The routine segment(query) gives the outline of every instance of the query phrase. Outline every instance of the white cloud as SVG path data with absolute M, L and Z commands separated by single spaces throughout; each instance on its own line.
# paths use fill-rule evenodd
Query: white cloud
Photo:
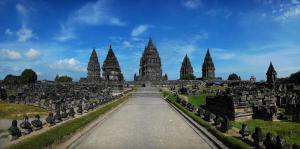
M 5 31 L 5 35 L 6 35 L 10 36 L 13 35 L 13 33 L 8 27 Z
M 132 30 L 131 35 L 132 36 L 138 36 L 145 32 L 145 30 L 146 32 L 149 27 L 148 25 L 140 25 L 136 27 Z
M 119 18 L 113 17 L 110 19 L 111 24 L 119 26 L 123 26 L 127 24 L 126 23 L 121 21 Z
M 38 76 L 42 76 L 44 74 L 42 72 L 38 71 L 36 71 L 36 73 Z
M 2 57 L 7 59 L 14 60 L 20 59 L 22 56 L 21 57 L 21 53 L 18 52 L 13 50 L 6 49 L 2 49 L 0 53 L 1 53 Z
M 34 36 L 32 30 L 28 29 L 29 28 L 22 27 L 21 29 L 17 31 L 16 35 L 18 36 L 18 41 L 23 42 L 25 42 L 30 39 Z
M 52 65 L 49 66 L 53 69 L 60 69 L 74 71 L 85 71 L 85 68 L 81 66 L 81 63 L 77 60 L 74 58 L 71 58 L 67 59 L 62 59 L 57 61 Z
M 125 48 L 132 47 L 131 43 L 129 41 L 125 40 L 124 42 L 123 40 L 123 45 Z
M 112 14 L 111 5 L 110 7 L 109 0 L 98 0 L 95 2 L 89 2 L 83 5 L 83 6 L 71 13 L 67 19 L 67 21 L 63 23 L 60 27 L 60 31 L 58 35 L 53 39 L 55 39 L 62 42 L 73 39 L 77 38 L 76 37 L 75 31 L 77 27 L 85 25 L 95 26 L 104 25 L 122 26 L 126 25 L 126 23 L 122 21 L 117 17 Z
M 232 52 L 229 50 L 222 49 L 218 48 L 210 48 L 212 54 L 213 53 L 215 54 L 213 55 L 217 58 L 215 59 L 224 60 L 231 60 L 236 58 L 236 53 Z
M 205 12 L 205 14 L 210 16 L 213 17 L 217 16 L 221 16 L 226 19 L 230 17 L 231 15 L 232 17 L 232 12 L 229 10 L 225 8 L 219 8 L 217 9 L 211 9 Z
M 83 25 L 101 25 L 105 24 L 112 25 L 120 26 L 125 25 L 125 23 L 121 21 L 120 20 L 120 19 L 116 17 L 111 14 L 111 10 L 109 8 L 108 0 L 99 0 L 95 2 L 89 2 L 84 5 L 79 9 L 74 12 L 69 19 L 70 22 L 68 23 L 79 23 Z
M 291 0 L 291 3 L 294 4 L 300 4 L 300 1 L 296 0 Z
M 40 51 L 39 51 L 35 49 L 32 48 L 28 50 L 25 55 L 27 56 L 27 58 L 31 59 L 35 59 L 36 58 L 40 55 Z
M 26 7 L 23 5 L 19 3 L 16 5 L 16 10 L 17 10 L 19 14 L 24 15 L 26 15 L 28 11 Z
M 210 9 L 212 10 L 208 10 L 205 14 L 206 14 L 213 17 L 217 15 L 217 11 L 214 9 Z
M 289 7 L 285 10 L 284 11 L 281 7 L 281 11 L 279 11 L 280 14 L 276 16 L 274 16 L 274 20 L 276 21 L 283 22 L 294 19 L 299 19 L 300 15 L 300 6 L 298 5 Z
M 73 39 L 77 38 L 73 30 L 75 30 L 71 27 L 66 27 L 65 25 L 61 25 L 61 30 L 59 34 L 60 35 L 58 35 L 55 37 L 53 38 L 55 39 L 62 42 Z
M 200 0 L 184 0 L 183 2 L 183 6 L 185 6 L 187 8 L 191 9 L 195 9 L 201 6 L 202 6 L 202 1 Z
M 206 32 L 202 32 L 200 33 L 199 33 L 195 35 L 193 35 L 195 36 L 191 39 L 197 41 L 201 40 L 208 39 L 208 33 Z

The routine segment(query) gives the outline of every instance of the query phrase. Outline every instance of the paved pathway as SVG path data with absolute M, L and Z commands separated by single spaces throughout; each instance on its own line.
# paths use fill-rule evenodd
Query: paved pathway
M 204 141 L 204 139 L 193 130 L 180 115 L 173 110 L 161 97 L 161 95 L 156 88 L 141 88 L 138 92 L 134 93 L 133 97 L 105 120 L 103 123 L 101 123 L 92 130 L 72 144 L 70 148 L 89 149 L 89 148 L 122 149 L 162 148 L 170 148 L 174 149 L 179 148 L 200 148 L 207 149 L 212 147 Z

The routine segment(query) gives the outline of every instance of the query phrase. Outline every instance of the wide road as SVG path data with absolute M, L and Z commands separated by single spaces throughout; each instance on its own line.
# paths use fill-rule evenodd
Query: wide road
M 162 96 L 156 88 L 147 87 L 145 88 L 140 88 L 129 100 L 129 101 L 122 106 L 116 111 L 112 113 L 109 117 L 75 142 L 71 146 L 70 148 L 86 149 L 94 148 L 115 149 L 138 149 L 151 148 L 155 149 L 160 148 L 201 148 L 201 149 L 216 148 L 213 146 L 208 144 L 205 140 L 207 140 L 200 134 L 196 133 L 192 127 L 176 112 L 170 107 L 167 102 L 162 99 Z

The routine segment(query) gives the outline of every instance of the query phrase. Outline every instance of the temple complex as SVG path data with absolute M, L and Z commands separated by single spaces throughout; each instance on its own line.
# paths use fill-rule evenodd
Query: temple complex
M 194 76 L 193 72 L 193 68 L 191 64 L 188 56 L 186 55 L 188 54 L 186 54 L 183 60 L 180 71 L 180 80 L 186 79 L 187 76 Z
M 138 81 L 156 81 L 161 80 L 163 79 L 162 74 L 161 64 L 161 60 L 157 49 L 153 43 L 151 38 L 150 38 L 147 45 L 144 50 L 144 51 L 140 60 L 140 65 Z

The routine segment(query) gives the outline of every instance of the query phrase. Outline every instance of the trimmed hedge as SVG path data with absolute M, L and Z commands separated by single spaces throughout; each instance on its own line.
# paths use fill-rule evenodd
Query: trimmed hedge
M 45 148 L 51 146 L 52 144 L 60 142 L 63 139 L 75 133 L 80 130 L 80 129 L 96 119 L 103 114 L 116 107 L 122 103 L 127 100 L 131 93 L 129 93 L 117 100 L 91 112 L 81 117 L 71 120 L 53 128 L 43 133 L 25 139 L 16 144 L 14 144 L 8 147 L 10 149 L 36 149 Z
M 189 111 L 180 105 L 181 104 L 176 103 L 175 98 L 170 91 L 166 90 L 162 90 L 164 96 L 170 96 L 166 99 L 169 101 L 178 108 L 190 117 L 199 124 L 205 128 L 210 132 L 217 138 L 224 143 L 224 144 L 232 149 L 251 149 L 251 146 L 250 146 L 242 141 L 243 140 L 240 140 L 231 136 L 226 136 L 221 132 L 218 130 L 213 126 L 204 120 L 199 117 L 194 113 Z

